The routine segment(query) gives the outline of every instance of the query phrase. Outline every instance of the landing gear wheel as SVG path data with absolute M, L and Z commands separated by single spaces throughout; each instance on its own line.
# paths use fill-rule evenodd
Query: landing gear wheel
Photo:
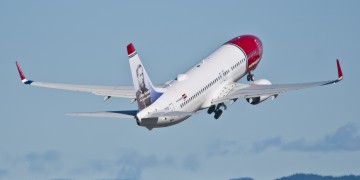
M 213 106 L 210 106 L 207 112 L 209 114 L 213 113 L 215 110 L 216 106 L 215 105 L 211 105 Z
M 216 111 L 215 112 L 214 118 L 217 119 L 220 117 L 223 111 L 220 109 Z
M 253 73 L 252 75 L 250 71 L 249 74 L 247 76 L 247 81 L 254 81 L 255 79 L 254 80 L 254 76 Z
M 220 109 L 222 107 L 224 107 L 224 111 L 225 109 L 226 111 L 227 107 L 224 103 L 219 103 L 214 111 L 216 111 Z

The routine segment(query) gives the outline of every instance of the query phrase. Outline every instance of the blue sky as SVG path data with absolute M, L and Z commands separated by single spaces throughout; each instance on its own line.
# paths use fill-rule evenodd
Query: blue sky
M 299 172 L 329 175 L 360 174 L 358 163 L 360 159 L 360 126 L 358 108 L 360 86 L 358 82 L 360 64 L 358 60 L 360 23 L 359 1 L 224 1 L 138 2 L 101 1 L 10 1 L 2 0 L 0 4 L 0 54 L 2 90 L 1 96 L 0 141 L 0 179 L 40 179 L 61 178 L 84 179 L 122 178 L 139 179 L 227 179 L 248 176 L 258 179 L 271 179 Z M 120 84 L 131 85 L 132 81 L 125 47 L 128 43 L 133 42 L 153 82 L 162 83 L 175 77 L 206 56 L 229 39 L 242 34 L 253 34 L 261 39 L 264 46 L 263 58 L 255 72 L 255 78 L 265 78 L 274 83 L 289 83 L 336 79 L 335 59 L 340 58 L 345 79 L 340 84 L 282 94 L 274 101 L 267 101 L 255 107 L 241 100 L 230 106 L 217 121 L 203 111 L 184 122 L 175 126 L 150 131 L 136 125 L 135 121 L 118 119 L 74 117 L 64 115 L 70 112 L 135 109 L 137 104 L 130 104 L 129 100 L 113 98 L 104 103 L 101 97 L 90 94 L 23 86 L 20 82 L 14 62 L 19 60 L 28 79 L 53 82 L 109 85 Z

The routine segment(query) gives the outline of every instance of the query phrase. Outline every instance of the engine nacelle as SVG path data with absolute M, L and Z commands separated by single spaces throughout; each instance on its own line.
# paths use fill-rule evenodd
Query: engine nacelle
M 276 95 L 266 95 L 264 96 L 254 97 L 250 98 L 246 98 L 246 101 L 251 104 L 254 105 L 256 105 L 264 101 L 269 98 L 269 97 L 274 96 L 275 99 L 278 96 Z M 271 85 L 271 82 L 268 80 L 264 79 L 261 79 L 257 80 L 251 83 L 253 85 Z
M 141 118 L 140 120 L 137 116 L 135 117 L 137 125 L 140 126 L 141 126 L 141 121 L 142 123 Z
M 264 101 L 270 97 L 272 96 L 258 96 L 260 97 L 246 98 L 247 102 L 248 102 L 253 105 L 256 105 Z

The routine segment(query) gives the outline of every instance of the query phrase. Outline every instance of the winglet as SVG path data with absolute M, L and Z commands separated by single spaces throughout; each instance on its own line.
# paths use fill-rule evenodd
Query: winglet
M 343 76 L 340 64 L 339 60 L 337 58 L 336 62 L 337 64 L 338 78 L 339 81 L 343 79 Z
M 17 60 L 16 63 L 16 64 L 19 75 L 22 82 L 23 83 L 29 85 L 34 81 L 28 80 L 27 80 L 24 74 L 21 69 L 19 64 Z

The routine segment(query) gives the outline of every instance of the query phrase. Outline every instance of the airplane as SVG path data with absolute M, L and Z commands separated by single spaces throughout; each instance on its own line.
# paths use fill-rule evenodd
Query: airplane
M 343 76 L 339 60 L 336 60 L 338 79 L 332 80 L 306 83 L 288 84 L 272 84 L 268 79 L 263 79 L 255 80 L 253 73 L 262 58 L 263 49 L 263 45 L 258 37 L 251 35 L 243 35 L 234 38 L 223 44 L 216 50 L 183 73 L 178 74 L 176 78 L 164 84 L 155 86 L 150 79 L 132 43 L 127 45 L 127 50 L 133 83 L 133 86 L 104 86 L 65 84 L 32 81 L 26 78 L 17 61 L 16 64 L 19 75 L 23 84 L 42 87 L 85 92 L 89 92 L 100 96 L 104 96 L 104 102 L 112 97 L 129 98 L 132 103 L 137 101 L 138 109 L 133 110 L 73 113 L 67 115 L 124 118 L 131 118 L 136 120 L 137 125 L 145 127 L 150 130 L 154 128 L 166 127 L 180 123 L 199 111 L 207 109 L 208 114 L 214 114 L 214 118 L 218 119 L 227 108 L 226 103 L 232 104 L 239 98 L 243 98 L 252 105 L 256 105 L 270 98 L 273 100 L 280 94 L 292 90 L 296 90 L 319 86 L 334 84 L 342 80 Z M 246 75 L 248 83 L 240 83 L 236 82 Z

